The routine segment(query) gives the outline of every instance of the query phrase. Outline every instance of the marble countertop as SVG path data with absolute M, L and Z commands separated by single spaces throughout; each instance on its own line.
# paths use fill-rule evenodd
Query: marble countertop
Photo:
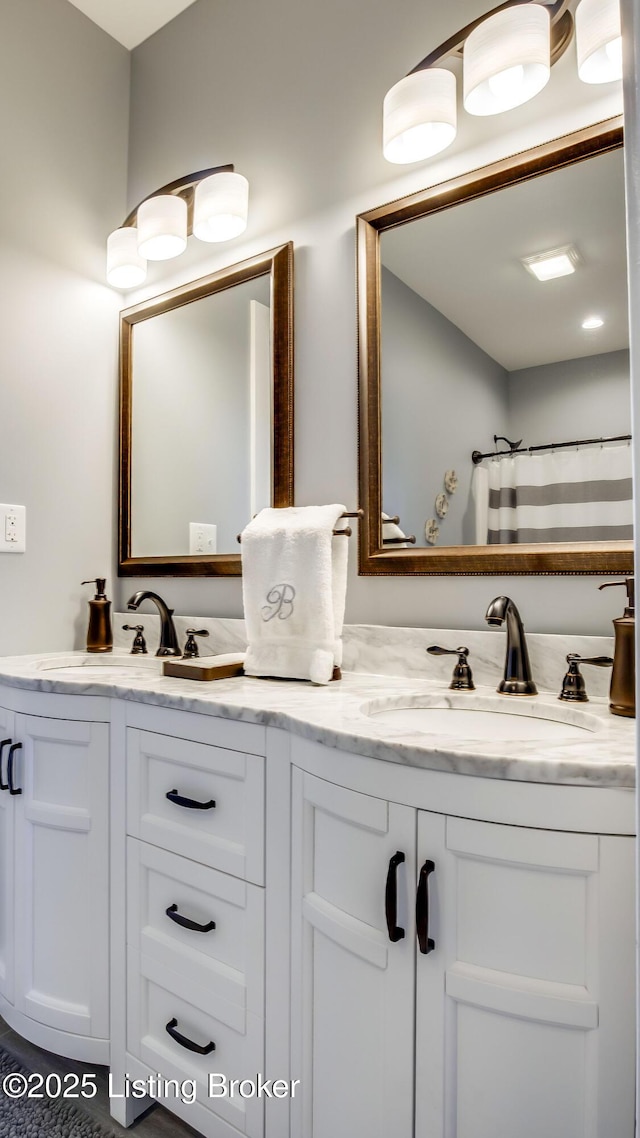
M 606 699 L 598 698 L 580 706 L 559 703 L 554 692 L 531 698 L 497 696 L 494 688 L 478 684 L 474 693 L 451 693 L 446 682 L 408 677 L 345 672 L 342 680 L 319 688 L 305 682 L 244 677 L 208 682 L 138 674 L 100 679 L 89 673 L 100 670 L 92 664 L 77 668 L 78 678 L 40 670 L 43 662 L 61 655 L 52 654 L 0 658 L 0 684 L 42 692 L 111 697 L 281 728 L 328 746 L 384 760 L 448 772 L 516 781 L 627 788 L 635 786 L 635 720 L 610 715 Z M 586 728 L 578 738 L 540 742 L 534 739 L 479 739 L 438 735 L 388 722 L 366 713 L 370 703 L 379 708 L 399 703 L 404 706 L 437 702 L 437 706 L 463 706 L 470 698 L 476 711 L 503 708 L 513 714 L 562 720 Z M 125 655 L 116 651 L 100 660 L 115 663 Z M 66 653 L 65 658 L 82 658 L 84 653 Z

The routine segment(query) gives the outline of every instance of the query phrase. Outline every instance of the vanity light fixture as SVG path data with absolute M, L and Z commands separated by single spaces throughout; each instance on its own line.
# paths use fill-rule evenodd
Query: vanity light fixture
M 526 257 L 521 258 L 521 262 L 527 271 L 541 281 L 546 281 L 572 274 L 581 260 L 578 250 L 572 245 L 568 245 Z
M 579 78 L 586 83 L 596 84 L 609 82 L 622 79 L 622 45 L 620 12 L 617 0 L 581 0 L 576 11 L 576 37 Z
M 603 327 L 604 321 L 602 317 L 594 314 L 584 319 L 581 325 L 582 329 L 587 330 L 595 330 Z
M 463 65 L 464 107 L 468 113 L 478 116 L 486 116 L 500 113 L 522 104 L 537 94 L 547 84 L 550 74 L 551 42 L 549 9 L 537 2 L 501 9 L 484 20 L 469 34 L 464 48 Z
M 486 116 L 501 113 L 523 104 L 540 92 L 549 80 L 551 66 L 565 53 L 573 37 L 575 20 L 579 78 L 588 83 L 610 82 L 622 77 L 619 0 L 580 0 L 576 7 L 576 0 L 508 0 L 468 25 L 426 56 L 409 74 L 390 89 L 383 102 L 383 154 L 388 161 L 399 164 L 421 161 L 440 152 L 453 142 L 456 134 L 456 62 L 462 61 L 464 109 L 471 115 Z
M 224 165 L 190 174 L 164 186 L 143 200 L 128 216 L 121 227 L 113 232 L 107 240 L 107 280 L 113 287 L 124 290 L 140 286 L 146 278 L 147 260 L 166 260 L 178 256 L 186 249 L 188 235 L 192 233 L 200 240 L 211 242 L 231 240 L 246 229 L 248 213 L 248 181 L 242 175 L 235 173 L 233 165 Z

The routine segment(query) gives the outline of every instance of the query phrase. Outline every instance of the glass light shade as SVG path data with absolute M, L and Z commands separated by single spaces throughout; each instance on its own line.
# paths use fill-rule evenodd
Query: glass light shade
M 207 242 L 220 242 L 233 239 L 241 234 L 247 227 L 249 183 L 245 177 L 234 172 L 224 171 L 212 175 L 200 182 L 195 190 L 193 232 L 198 239 Z
M 135 227 L 127 227 L 118 229 L 111 233 L 107 240 L 107 280 L 109 284 L 118 289 L 129 289 L 140 285 L 145 281 L 147 270 L 147 262 L 138 251 L 137 239 L 138 235 Z
M 170 259 L 182 253 L 187 245 L 187 204 L 181 197 L 173 195 L 160 195 L 147 200 L 140 205 L 137 212 L 138 244 L 138 253 L 150 260 L 163 260 Z
M 578 69 L 580 79 L 586 83 L 593 84 L 604 83 L 622 79 L 622 52 L 621 21 L 618 0 L 581 0 L 575 14 L 575 23 Z
M 541 91 L 548 81 L 550 74 L 550 19 L 548 7 L 537 3 L 527 3 L 499 11 L 482 22 L 468 37 L 463 52 L 463 72 L 464 106 L 468 113 L 479 116 L 501 113 L 524 103 Z
M 456 81 L 453 73 L 443 68 L 427 68 L 408 75 L 392 87 L 385 97 L 383 108 L 383 153 L 387 161 L 397 164 L 417 162 L 433 156 L 448 147 L 456 137 Z

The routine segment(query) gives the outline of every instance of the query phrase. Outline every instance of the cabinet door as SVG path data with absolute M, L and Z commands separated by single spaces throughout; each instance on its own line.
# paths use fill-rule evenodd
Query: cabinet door
M 436 946 L 430 955 L 418 954 L 416 1044 L 416 1135 L 420 1138 L 541 1138 L 630 1138 L 633 1133 L 633 847 L 632 839 L 537 830 L 420 814 L 418 824 L 419 859 L 432 858 L 436 867 L 431 877 L 431 932 Z
M 291 1132 L 298 1138 L 350 1138 L 360 1134 L 372 1138 L 409 1138 L 413 1133 L 414 936 L 409 904 L 415 875 L 415 810 L 341 788 L 295 769 L 293 773 L 292 968 L 292 1054 L 298 1065 L 291 1073 L 302 1082 L 292 1102 Z M 397 924 L 406 935 L 392 943 L 385 918 L 385 891 L 391 860 L 398 851 L 404 854 L 406 860 L 391 870 L 392 879 L 397 872 Z
M 15 800 L 15 852 L 16 1008 L 38 1022 L 67 1032 L 98 1038 L 108 1037 L 108 725 L 16 715 L 16 734 L 23 746 L 16 758 L 16 783 L 23 791 Z
M 13 904 L 14 892 L 14 800 L 6 790 L 0 790 L 0 996 L 13 1004 L 14 981 L 13 972 L 14 950 Z M 15 741 L 14 734 L 14 715 L 0 707 L 0 743 L 9 740 Z M 8 750 L 8 743 L 2 750 L 0 757 L 0 782 L 6 783 L 6 773 Z

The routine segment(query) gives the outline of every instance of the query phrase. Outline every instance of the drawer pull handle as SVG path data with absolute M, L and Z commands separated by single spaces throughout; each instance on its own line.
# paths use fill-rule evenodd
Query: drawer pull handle
M 2 781 L 2 757 L 4 748 L 11 745 L 12 741 L 10 738 L 0 741 L 0 789 L 5 791 L 9 789 L 9 784 Z
M 16 751 L 22 748 L 22 743 L 15 743 L 10 747 L 8 756 L 7 767 L 7 778 L 9 791 L 10 795 L 22 795 L 22 788 L 16 788 L 13 781 L 13 775 L 14 755 Z
M 388 933 L 390 941 L 394 943 L 405 937 L 405 930 L 397 925 L 397 866 L 405 861 L 405 854 L 399 851 L 390 858 L 386 882 L 385 897 L 385 910 Z
M 176 788 L 166 793 L 166 798 L 175 804 L 185 808 L 192 809 L 208 810 L 215 808 L 216 804 L 215 800 L 211 800 L 207 802 L 201 802 L 188 797 L 184 797 L 179 794 Z
M 433 860 L 426 860 L 421 869 L 419 879 L 416 900 L 416 927 L 420 953 L 429 954 L 435 947 L 435 941 L 429 937 L 429 875 L 434 871 L 435 867 Z
M 216 929 L 216 923 L 212 920 L 205 924 L 200 924 L 180 914 L 176 904 L 175 904 L 166 909 L 166 915 L 173 921 L 180 926 L 190 930 L 202 933 L 207 933 Z
M 199 1045 L 186 1037 L 176 1030 L 178 1020 L 174 1017 L 170 1022 L 166 1024 L 166 1031 L 179 1045 L 188 1050 L 203 1055 L 208 1055 L 217 1048 L 213 1040 L 206 1045 Z

